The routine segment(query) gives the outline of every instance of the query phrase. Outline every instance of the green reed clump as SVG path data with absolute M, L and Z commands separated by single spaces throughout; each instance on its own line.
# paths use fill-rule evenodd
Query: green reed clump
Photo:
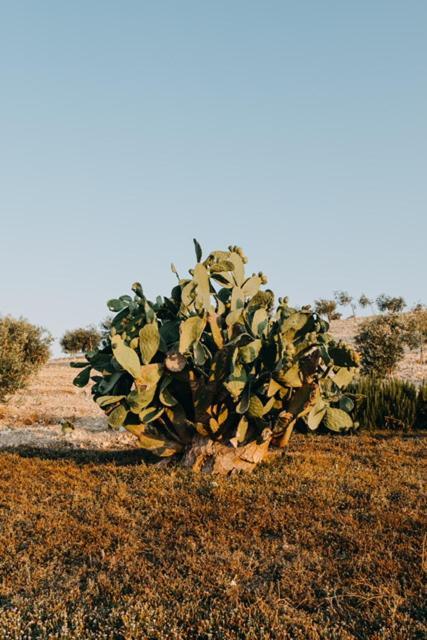
M 358 381 L 354 382 L 347 391 L 355 396 L 354 420 L 358 422 L 361 428 L 370 429 L 376 429 L 380 428 L 408 430 L 415 428 L 427 428 L 427 385 L 423 384 L 419 387 L 409 382 L 393 378 L 382 380 L 372 377 L 361 377 Z

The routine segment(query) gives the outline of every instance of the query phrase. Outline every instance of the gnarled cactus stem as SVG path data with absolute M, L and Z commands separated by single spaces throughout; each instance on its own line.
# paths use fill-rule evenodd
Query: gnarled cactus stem
M 204 472 L 222 475 L 227 475 L 239 471 L 252 472 L 257 464 L 266 459 L 271 438 L 271 432 L 269 432 L 263 441 L 259 442 L 253 441 L 246 445 L 237 447 L 227 446 L 221 443 L 199 435 L 195 437 L 192 443 L 184 455 L 182 462 L 182 466 L 191 468 L 194 472 Z

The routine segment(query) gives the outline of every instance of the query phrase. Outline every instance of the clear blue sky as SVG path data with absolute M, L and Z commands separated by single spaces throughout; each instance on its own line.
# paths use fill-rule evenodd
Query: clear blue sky
M 249 270 L 264 270 L 277 294 L 287 294 L 295 304 L 305 304 L 343 287 L 355 295 L 387 293 L 404 295 L 410 303 L 426 299 L 427 181 L 427 2 L 423 0 L 304 0 L 126 1 L 8 1 L 0 4 L 0 312 L 23 315 L 60 336 L 65 329 L 97 322 L 107 315 L 105 300 L 127 292 L 132 282 L 139 279 L 149 295 L 168 294 L 175 280 L 168 267 L 172 259 L 182 273 L 193 263 L 193 235 L 208 250 L 239 243 L 250 257 Z

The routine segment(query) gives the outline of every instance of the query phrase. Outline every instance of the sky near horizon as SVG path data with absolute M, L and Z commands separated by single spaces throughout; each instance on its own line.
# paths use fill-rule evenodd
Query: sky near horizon
M 22 315 L 60 337 L 66 329 L 100 322 L 107 314 L 106 300 L 128 292 L 133 281 L 140 280 L 148 297 L 169 293 L 175 281 L 169 266 L 172 260 L 183 275 L 194 263 L 193 236 L 207 252 L 234 244 L 242 246 L 249 258 L 248 271 L 264 270 L 276 295 L 288 295 L 295 305 L 306 304 L 344 288 L 354 295 L 402 294 L 408 303 L 427 302 L 427 71 L 427 2 L 414 0 L 315 0 L 132 1 L 0 1 L 0 314 Z

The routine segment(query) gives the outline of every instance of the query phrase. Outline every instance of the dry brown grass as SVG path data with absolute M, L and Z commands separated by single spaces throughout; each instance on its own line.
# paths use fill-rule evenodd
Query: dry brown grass
M 422 595 L 424 534 L 422 480 L 425 458 L 425 439 L 298 436 L 294 438 L 288 455 L 256 470 L 252 476 L 216 479 L 177 469 L 163 469 L 129 463 L 131 452 L 117 454 L 116 462 L 102 462 L 99 457 L 113 454 L 69 452 L 69 459 L 42 459 L 55 453 L 1 453 L 0 482 L 0 638 L 117 639 L 302 639 L 420 639 L 425 637 L 425 612 Z

